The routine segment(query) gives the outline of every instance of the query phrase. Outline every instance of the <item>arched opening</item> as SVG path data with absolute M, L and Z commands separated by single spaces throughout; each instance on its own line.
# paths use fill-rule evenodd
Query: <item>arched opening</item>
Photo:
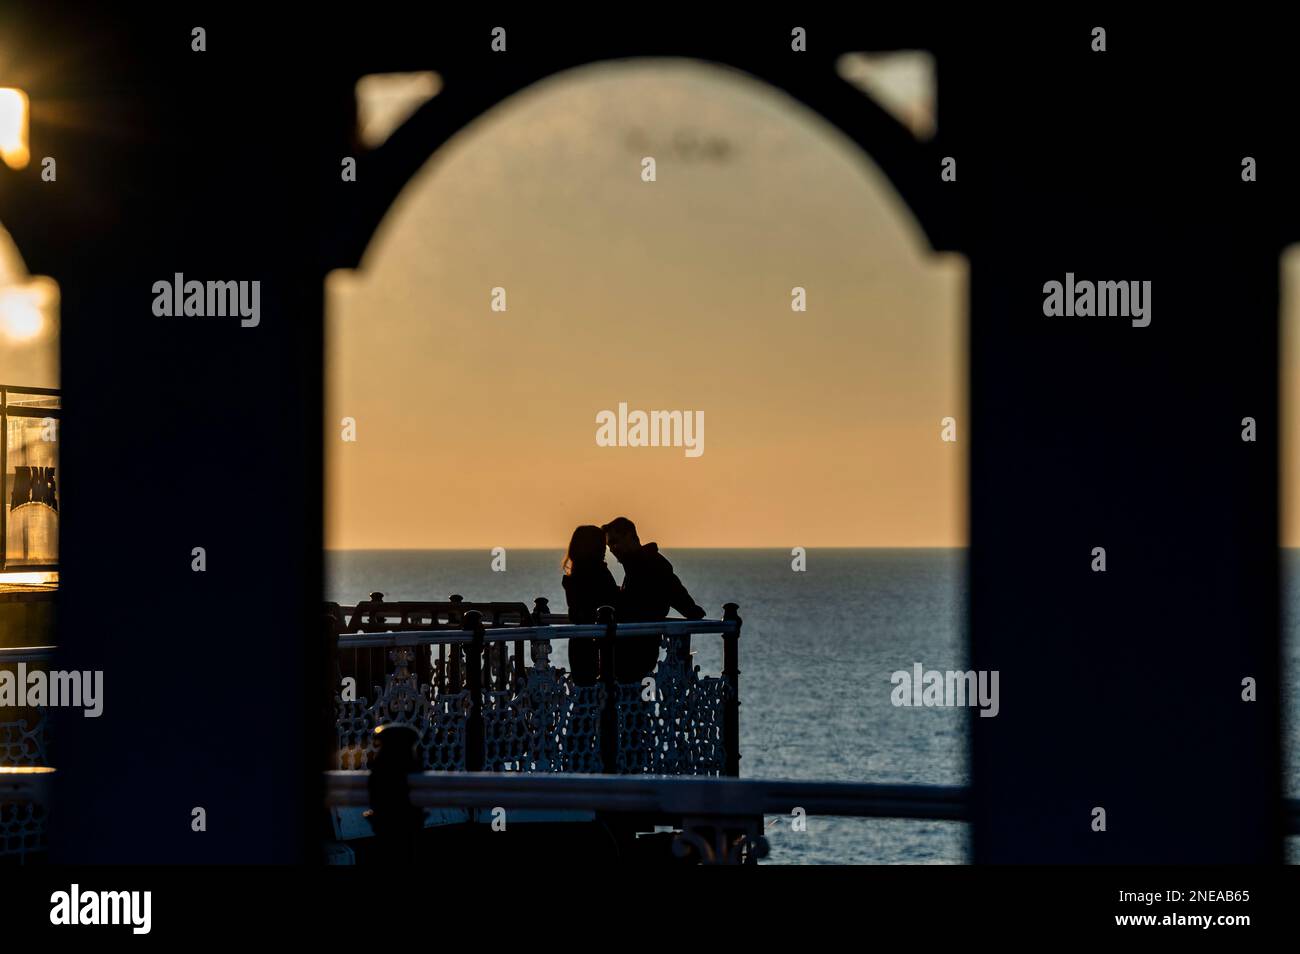
M 327 597 L 351 604 L 377 589 L 396 599 L 468 598 L 563 602 L 561 553 L 574 527 L 628 514 L 662 547 L 697 600 L 711 612 L 733 599 L 746 615 L 742 735 L 745 775 L 952 784 L 966 782 L 965 712 L 894 705 L 890 675 L 901 670 L 964 670 L 966 263 L 938 253 L 888 177 L 845 133 L 785 93 L 740 72 L 692 61 L 646 60 L 596 64 L 552 76 L 483 114 L 429 158 L 385 217 L 357 269 L 333 272 L 327 288 Z M 820 820 L 799 834 L 776 825 L 769 835 L 790 860 L 962 860 L 964 836 L 956 823 Z M 699 447 L 601 443 L 599 414 L 621 418 L 638 410 L 704 415 Z M 699 643 L 696 661 L 708 672 L 721 664 L 716 642 Z

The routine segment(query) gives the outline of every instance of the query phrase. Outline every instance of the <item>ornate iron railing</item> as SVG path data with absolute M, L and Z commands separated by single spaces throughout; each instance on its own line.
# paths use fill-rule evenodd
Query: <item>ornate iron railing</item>
M 739 772 L 738 645 L 741 627 L 737 604 L 727 604 L 722 619 L 618 623 L 611 608 L 603 607 L 595 625 L 571 624 L 538 598 L 531 613 L 523 603 L 469 603 L 456 596 L 444 603 L 384 603 L 381 593 L 349 610 L 330 603 L 326 618 L 339 685 L 335 692 L 336 770 L 369 769 L 376 753 L 375 728 L 403 722 L 416 729 L 420 767 L 428 770 L 545 773 L 593 773 L 736 776 Z M 600 678 L 581 681 L 549 660 L 554 640 L 592 639 L 598 648 Z M 661 656 L 640 682 L 617 682 L 618 646 L 657 638 Z M 691 637 L 713 633 L 723 638 L 723 672 L 717 676 L 703 675 L 693 663 Z
M 40 706 L 26 709 L 0 708 L 0 857 L 15 858 L 21 863 L 31 854 L 45 850 L 47 813 L 42 799 L 34 798 L 32 786 L 50 771 L 49 763 L 46 710 Z M 0 668 L 17 672 L 19 666 L 44 665 L 52 658 L 54 647 L 0 648 Z

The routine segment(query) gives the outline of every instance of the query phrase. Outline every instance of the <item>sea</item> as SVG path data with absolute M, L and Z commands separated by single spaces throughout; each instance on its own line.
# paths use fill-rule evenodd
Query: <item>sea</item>
M 795 572 L 788 549 L 664 549 L 682 581 L 711 617 L 720 616 L 724 602 L 738 602 L 744 623 L 740 651 L 742 777 L 964 785 L 969 781 L 965 710 L 894 707 L 889 674 L 922 663 L 926 669 L 966 670 L 966 551 L 962 549 L 810 549 L 805 571 Z M 484 550 L 329 551 L 326 556 L 327 599 L 352 604 L 379 590 L 387 600 L 442 600 L 455 593 L 469 600 L 510 600 L 532 605 L 534 597 L 547 597 L 554 612 L 564 612 L 560 550 L 507 550 L 503 570 L 493 570 L 493 554 Z M 955 864 L 969 861 L 968 826 L 963 822 L 809 817 L 802 832 L 784 815 L 766 819 L 771 864 Z M 1300 551 L 1288 551 L 1284 613 L 1288 635 L 1300 627 Z M 1286 785 L 1289 797 L 1300 797 L 1300 718 L 1287 725 Z M 708 675 L 721 672 L 721 638 L 704 635 L 693 640 L 697 663 Z M 1287 685 L 1300 686 L 1300 638 L 1286 639 Z M 1288 861 L 1300 863 L 1300 838 L 1289 838 Z M 568 666 L 563 640 L 555 642 L 554 662 Z M 611 571 L 621 580 L 621 568 L 611 559 Z

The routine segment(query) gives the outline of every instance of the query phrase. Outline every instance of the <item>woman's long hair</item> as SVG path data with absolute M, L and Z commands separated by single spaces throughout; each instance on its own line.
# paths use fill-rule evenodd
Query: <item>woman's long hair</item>
M 574 530 L 563 563 L 563 573 L 570 576 L 576 564 L 603 564 L 606 548 L 604 532 L 601 527 L 593 525 L 581 525 Z

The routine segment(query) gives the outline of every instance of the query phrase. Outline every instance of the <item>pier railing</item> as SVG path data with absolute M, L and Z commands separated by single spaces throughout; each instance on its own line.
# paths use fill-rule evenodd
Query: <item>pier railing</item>
M 966 788 L 951 786 L 883 784 L 757 779 L 567 775 L 420 772 L 401 777 L 379 776 L 378 772 L 327 772 L 327 802 L 336 807 L 383 806 L 372 811 L 376 833 L 385 841 L 387 857 L 401 858 L 409 849 L 418 816 L 409 809 L 445 809 L 453 806 L 479 815 L 514 810 L 549 812 L 572 810 L 576 805 L 600 819 L 636 818 L 640 828 L 666 827 L 671 854 L 680 860 L 708 864 L 752 864 L 769 855 L 766 816 L 831 816 L 969 821 L 970 792 Z
M 327 629 L 338 681 L 335 693 L 336 770 L 369 769 L 377 751 L 374 729 L 390 723 L 409 723 L 416 732 L 420 767 L 437 771 L 735 776 L 739 774 L 739 640 L 741 625 L 737 604 L 727 604 L 721 619 L 617 623 L 612 608 L 602 607 L 597 624 L 572 624 L 538 598 L 531 611 L 522 603 L 471 603 L 455 597 L 445 603 L 386 603 L 375 593 L 371 600 L 347 609 L 332 603 L 326 608 Z M 593 640 L 600 676 L 582 679 L 551 663 L 552 643 L 561 640 Z M 619 648 L 658 638 L 661 658 L 638 682 L 617 681 Z M 705 676 L 693 662 L 691 638 L 715 634 L 723 640 L 723 673 Z
M 50 768 L 46 709 L 38 707 L 0 707 L 0 859 L 17 859 L 21 864 L 28 856 L 45 850 L 47 814 L 43 798 L 36 797 L 33 786 L 42 785 Z M 53 657 L 54 646 L 0 648 L 0 670 L 7 670 L 17 679 L 22 672 L 46 668 Z

